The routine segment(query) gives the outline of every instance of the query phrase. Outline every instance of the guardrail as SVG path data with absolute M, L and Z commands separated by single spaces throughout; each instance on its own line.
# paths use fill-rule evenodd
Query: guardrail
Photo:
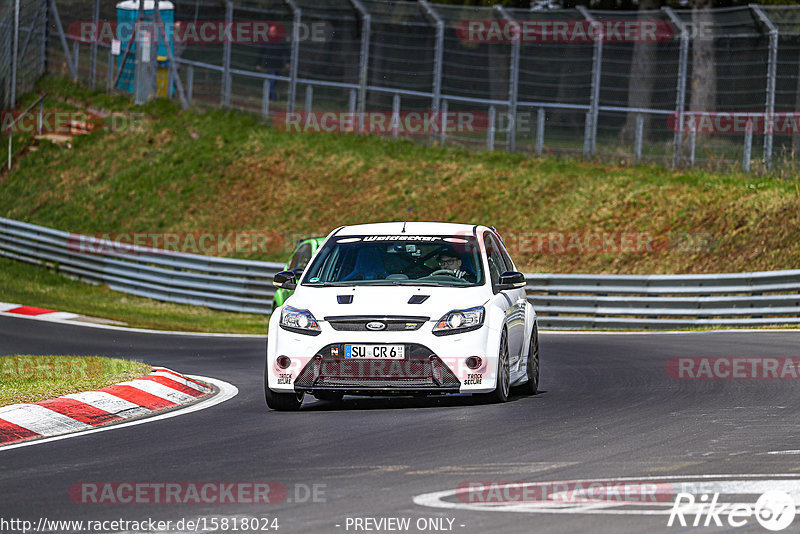
M 274 274 L 283 269 L 283 264 L 206 256 L 133 246 L 128 247 L 112 242 L 4 218 L 0 218 L 0 256 L 44 266 L 71 277 L 98 284 L 105 284 L 113 290 L 163 301 L 204 306 L 221 310 L 266 314 L 270 313 L 275 290 L 271 283 Z
M 526 275 L 528 296 L 539 316 L 539 324 L 543 327 L 576 328 L 649 329 L 731 326 L 754 326 L 800 324 L 800 270 L 742 273 L 697 275 L 598 275 L 534 274 Z
M 537 311 L 540 326 L 552 328 L 656 329 L 713 326 L 752 326 L 800 324 L 800 269 L 768 272 L 698 275 L 610 275 L 526 274 L 528 297 Z M 275 288 L 271 285 L 274 274 L 283 269 L 283 264 L 208 256 L 129 246 L 0 217 L 0 256 L 44 266 L 66 275 L 93 283 L 107 284 L 111 289 L 163 301 L 204 306 L 215 309 L 263 314 L 270 314 Z

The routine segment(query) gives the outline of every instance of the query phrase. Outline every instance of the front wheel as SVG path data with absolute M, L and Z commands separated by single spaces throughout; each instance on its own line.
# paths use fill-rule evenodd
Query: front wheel
M 498 363 L 496 389 L 488 395 L 493 401 L 502 403 L 508 401 L 510 390 L 509 348 L 508 347 L 507 333 L 504 329 L 501 337 L 498 355 Z
M 526 368 L 527 382 L 519 387 L 520 394 L 535 395 L 538 391 L 540 362 L 539 359 L 538 325 L 534 322 L 532 334 L 530 342 Z
M 304 399 L 304 393 L 277 393 L 272 391 L 268 385 L 268 380 L 267 371 L 265 370 L 264 384 L 266 405 L 271 409 L 279 411 L 298 411 Z
M 269 408 L 279 411 L 298 411 L 304 399 L 304 393 L 278 393 L 272 392 L 266 384 L 265 386 L 265 392 L 266 402 Z

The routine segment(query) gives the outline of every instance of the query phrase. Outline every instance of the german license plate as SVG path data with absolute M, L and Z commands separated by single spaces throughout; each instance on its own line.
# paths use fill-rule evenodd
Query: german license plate
M 345 358 L 382 359 L 404 359 L 404 345 L 380 345 L 358 344 L 345 344 Z

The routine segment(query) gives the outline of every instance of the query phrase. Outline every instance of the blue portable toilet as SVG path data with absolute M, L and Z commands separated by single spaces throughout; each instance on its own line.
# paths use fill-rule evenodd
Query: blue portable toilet
M 117 70 L 121 65 L 125 51 L 132 39 L 131 50 L 121 74 L 117 88 L 122 91 L 133 92 L 134 86 L 135 58 L 136 45 L 135 38 L 135 25 L 141 0 L 124 0 L 116 4 L 117 18 L 117 38 L 121 41 L 120 54 L 117 59 Z M 159 38 L 156 56 L 168 56 L 166 45 L 170 46 L 170 51 L 174 53 L 174 4 L 167 0 L 159 0 L 158 6 L 160 15 L 165 27 L 168 43 L 165 43 L 159 29 Z M 154 0 L 144 0 L 144 20 L 148 22 L 154 21 L 154 10 L 155 4 Z

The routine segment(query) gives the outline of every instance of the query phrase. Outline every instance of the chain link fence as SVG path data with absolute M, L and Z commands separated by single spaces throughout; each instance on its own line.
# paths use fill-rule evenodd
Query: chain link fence
M 0 63 L 0 100 L 3 109 L 14 108 L 18 95 L 32 90 L 34 82 L 46 71 L 46 52 L 45 47 L 46 39 L 47 17 L 46 1 L 42 0 L 33 1 L 27 0 L 7 0 L 0 4 Z
M 355 113 L 358 121 L 389 117 L 387 134 L 472 147 L 544 154 L 580 154 L 623 162 L 652 161 L 670 166 L 720 168 L 739 166 L 745 170 L 793 175 L 800 143 L 800 20 L 800 6 L 752 6 L 710 10 L 596 11 L 583 8 L 547 10 L 452 6 L 419 1 L 351 0 L 178 0 L 160 2 L 161 10 L 174 7 L 175 39 L 170 48 L 188 103 L 194 102 L 258 112 L 274 125 L 306 131 L 325 130 L 319 123 L 326 113 Z M 86 33 L 84 24 L 113 24 L 119 15 L 113 3 L 70 0 L 21 1 L 20 41 L 17 92 L 29 90 L 31 82 L 44 70 L 63 73 L 88 86 L 113 88 L 120 57 L 111 54 L 111 40 L 100 31 Z M 279 38 L 259 39 L 222 28 L 252 28 L 278 27 Z M 1 9 L 3 43 L 13 42 L 13 5 Z M 9 78 L 12 52 L 7 52 L 0 62 L 5 107 L 9 107 Z M 404 128 L 404 119 L 413 114 L 434 117 L 420 128 Z M 436 119 L 446 112 L 470 116 L 467 125 Z M 170 96 L 179 96 L 173 84 Z

